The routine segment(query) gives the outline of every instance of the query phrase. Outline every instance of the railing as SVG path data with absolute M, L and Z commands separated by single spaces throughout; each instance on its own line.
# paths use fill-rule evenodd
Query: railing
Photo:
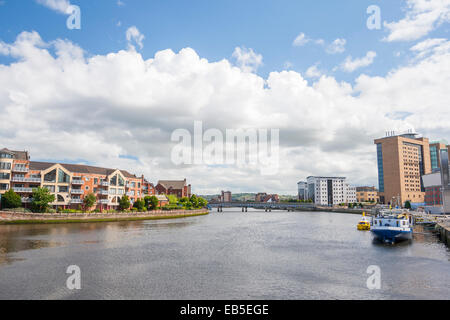
M 33 191 L 33 189 L 31 188 L 24 188 L 20 187 L 20 188 L 17 187 L 13 187 L 13 191 L 17 193 L 32 193 Z
M 14 166 L 12 170 L 14 172 L 20 172 L 25 173 L 29 172 L 29 168 L 26 167 Z
M 134 192 L 127 192 L 126 195 L 129 196 L 134 196 Z
M 39 178 L 31 178 L 17 177 L 13 177 L 11 180 L 11 181 L 16 182 L 27 182 L 40 183 L 41 181 L 41 179 Z
M 84 190 L 80 189 L 71 189 L 71 194 L 80 194 L 78 195 L 84 194 Z
M 109 186 L 109 182 L 105 181 L 103 181 L 99 184 L 102 186 Z
M 34 200 L 31 198 L 26 198 L 22 197 L 21 199 L 22 203 L 30 203 Z
M 75 179 L 73 179 L 72 182 L 72 184 L 77 185 L 82 185 L 84 184 L 83 180 Z
M 97 192 L 99 193 L 97 194 L 104 195 L 109 195 L 109 194 L 108 190 L 101 190 Z
M 98 201 L 98 203 L 103 204 L 107 204 L 110 202 L 106 199 L 102 199 Z
M 72 204 L 79 204 L 83 203 L 82 199 L 71 199 L 70 202 Z

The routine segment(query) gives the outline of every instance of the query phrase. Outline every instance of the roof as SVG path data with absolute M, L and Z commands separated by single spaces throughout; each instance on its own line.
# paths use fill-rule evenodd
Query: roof
M 76 173 L 95 174 L 108 176 L 118 169 L 105 168 L 86 165 L 72 164 L 66 164 L 60 163 L 60 165 L 72 173 Z M 30 170 L 45 170 L 53 166 L 58 163 L 42 162 L 30 161 Z M 126 178 L 138 178 L 134 175 L 125 170 L 119 170 Z
M 159 179 L 158 184 L 160 184 L 167 189 L 171 188 L 174 189 L 183 189 L 186 185 L 186 179 L 182 180 L 160 180 Z
M 21 160 L 29 160 L 29 156 L 27 151 L 18 151 L 10 150 L 6 148 L 4 148 L 0 150 L 0 152 L 5 152 L 13 155 L 14 157 L 14 159 Z

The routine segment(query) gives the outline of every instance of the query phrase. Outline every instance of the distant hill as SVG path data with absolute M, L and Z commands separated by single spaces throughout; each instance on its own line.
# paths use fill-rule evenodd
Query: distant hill
M 232 193 L 232 201 L 240 202 L 244 202 L 249 200 L 253 202 L 257 193 L 235 193 L 237 194 Z M 293 199 L 297 199 L 297 195 L 279 195 L 280 201 L 287 201 Z M 219 196 L 218 194 L 214 195 L 199 195 L 199 196 L 204 198 L 208 201 Z

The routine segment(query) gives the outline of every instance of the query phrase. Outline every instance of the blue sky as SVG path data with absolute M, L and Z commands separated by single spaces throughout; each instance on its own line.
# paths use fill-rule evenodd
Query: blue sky
M 33 160 L 62 161 L 125 169 L 138 175 L 144 174 L 150 180 L 187 178 L 199 194 L 217 193 L 224 189 L 240 192 L 296 193 L 296 183 L 310 175 L 346 176 L 352 185 L 377 185 L 376 151 L 373 141 L 389 131 L 415 130 L 431 140 L 450 139 L 450 90 L 450 43 L 448 39 L 450 16 L 450 0 L 319 0 L 315 1 L 221 0 L 158 1 L 136 0 L 0 0 L 0 135 L 1 147 L 29 151 Z M 174 144 L 170 137 L 178 128 L 192 132 L 195 121 L 201 121 L 205 129 L 216 129 L 223 133 L 230 129 L 280 129 L 279 172 L 275 175 L 263 175 L 257 166 L 190 164 L 177 165 L 172 158 Z M 65 26 L 69 15 L 64 11 L 70 4 L 79 6 L 81 11 L 81 30 L 70 30 Z M 367 8 L 377 4 L 381 13 L 381 30 L 369 30 Z
M 392 43 L 380 41 L 386 34 L 385 30 L 369 30 L 365 24 L 369 16 L 366 12 L 367 6 L 375 4 L 381 8 L 382 21 L 389 22 L 399 20 L 404 14 L 405 1 L 356 0 L 336 1 L 323 0 L 313 1 L 285 1 L 254 0 L 238 1 L 208 0 L 174 1 L 123 0 L 120 6 L 116 0 L 106 0 L 88 1 L 74 0 L 70 3 L 80 6 L 82 15 L 82 30 L 70 30 L 65 27 L 67 16 L 49 9 L 33 0 L 3 0 L 0 10 L 0 38 L 6 42 L 12 42 L 20 32 L 36 30 L 45 41 L 61 38 L 69 39 L 91 54 L 102 54 L 126 48 L 125 30 L 134 25 L 145 35 L 144 46 L 141 52 L 144 58 L 150 58 L 159 50 L 170 48 L 176 52 L 185 47 L 191 47 L 201 56 L 213 62 L 225 58 L 230 59 L 235 47 L 240 46 L 250 48 L 263 56 L 263 63 L 257 73 L 266 78 L 269 72 L 285 70 L 287 62 L 291 70 L 303 72 L 316 63 L 319 69 L 327 70 L 339 79 L 351 81 L 356 75 L 338 71 L 332 72 L 333 68 L 341 63 L 350 54 L 353 58 L 362 57 L 370 50 L 376 51 L 377 55 L 373 64 L 363 70 L 368 75 L 383 75 L 395 66 L 403 63 L 404 56 L 395 57 L 396 52 L 407 52 L 411 43 Z M 337 38 L 346 39 L 345 52 L 338 54 L 327 54 L 325 47 Z M 292 46 L 292 41 L 301 33 L 312 39 L 324 39 L 325 46 L 309 43 L 301 47 Z M 434 30 L 431 36 L 440 37 L 448 35 L 448 28 Z

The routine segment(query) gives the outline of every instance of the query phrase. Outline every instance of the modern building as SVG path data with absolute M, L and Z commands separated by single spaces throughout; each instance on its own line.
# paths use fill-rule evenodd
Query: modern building
M 450 152 L 450 146 L 446 140 L 442 140 L 440 141 L 430 142 L 430 154 L 431 168 L 433 172 L 438 171 L 440 168 L 440 162 L 441 162 L 440 158 L 440 154 L 441 150 L 446 150 Z
M 309 200 L 308 193 L 308 185 L 306 181 L 301 181 L 297 183 L 298 187 L 298 200 Z
M 232 202 L 232 193 L 229 191 L 221 191 L 220 202 Z
M 442 187 L 441 174 L 440 170 L 423 176 L 422 179 L 425 190 L 425 206 L 443 206 L 442 191 Z
M 148 195 L 156 194 L 152 184 L 147 182 L 143 176 L 139 177 L 125 170 L 105 168 L 85 165 L 31 161 L 27 151 L 13 151 L 5 148 L 0 150 L 0 195 L 11 189 L 21 196 L 23 204 L 27 206 L 32 200 L 33 189 L 40 187 L 47 188 L 55 197 L 55 201 L 51 205 L 55 208 L 77 208 L 83 204 L 84 197 L 92 192 L 97 198 L 96 205 L 97 209 L 112 209 L 117 207 L 121 198 L 126 194 L 130 199 L 131 203 Z
M 367 202 L 379 202 L 378 190 L 374 187 L 365 186 L 361 187 L 357 187 L 356 189 L 357 197 L 357 201 L 358 203 Z
M 335 206 L 344 203 L 356 203 L 356 188 L 346 183 L 346 177 L 333 177 L 311 176 L 307 178 L 307 199 L 311 199 L 315 204 L 325 206 Z
M 429 140 L 410 131 L 404 134 L 395 135 L 395 133 L 390 133 L 385 137 L 374 141 L 377 147 L 377 155 L 380 202 L 386 204 L 399 204 L 403 205 L 407 200 L 413 204 L 420 205 L 425 203 L 425 189 L 422 182 L 421 176 L 432 173 L 431 164 Z
M 187 197 L 191 197 L 191 185 L 186 183 L 186 179 L 182 180 L 160 180 L 155 188 L 157 193 L 157 194 L 162 195 L 162 194 L 169 195 L 174 195 L 178 197 L 178 198 Z

